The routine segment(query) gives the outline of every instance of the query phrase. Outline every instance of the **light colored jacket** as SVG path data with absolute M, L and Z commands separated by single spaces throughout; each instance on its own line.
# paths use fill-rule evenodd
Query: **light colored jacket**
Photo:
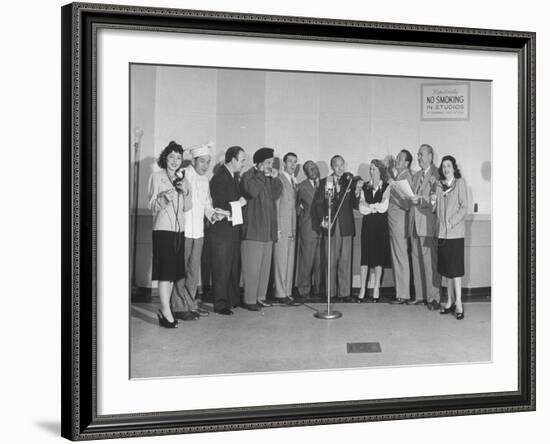
M 276 202 L 278 229 L 282 237 L 296 237 L 296 184 L 291 182 L 283 172 L 278 177 L 282 184 L 282 193 Z
M 183 232 L 185 227 L 185 211 L 192 208 L 191 191 L 186 195 L 178 191 L 178 195 L 173 201 L 168 201 L 164 196 L 167 191 L 175 189 L 167 175 L 166 170 L 162 170 L 152 173 L 149 180 L 149 208 L 153 214 L 153 231 L 168 231 Z
M 195 171 L 194 166 L 190 165 L 184 169 L 186 172 L 185 177 L 189 182 L 191 186 L 192 208 L 185 212 L 185 238 L 199 239 L 204 237 L 204 220 L 205 216 L 210 222 L 214 213 L 209 185 L 209 178 L 205 175 L 200 175 Z
M 412 187 L 412 191 L 420 197 L 417 205 L 411 205 L 409 213 L 409 225 L 408 236 L 416 235 L 420 237 L 436 237 L 437 233 L 437 218 L 433 211 L 433 207 L 430 200 L 430 195 L 434 193 L 439 174 L 436 166 L 432 164 L 428 169 L 423 179 L 422 178 L 423 169 L 413 174 Z
M 393 187 L 391 187 L 391 191 L 388 209 L 388 223 L 391 235 L 400 238 L 405 238 L 409 236 L 409 211 L 411 206 L 411 202 L 407 197 L 403 196 Z M 395 180 L 406 180 L 412 188 L 412 175 L 409 169 L 407 167 L 397 176 Z
M 468 205 L 467 185 L 463 178 L 453 180 L 451 186 L 447 191 L 443 191 L 442 183 L 437 181 L 435 211 L 437 216 L 438 226 L 438 238 L 445 239 L 465 238 L 465 217 L 467 213 Z

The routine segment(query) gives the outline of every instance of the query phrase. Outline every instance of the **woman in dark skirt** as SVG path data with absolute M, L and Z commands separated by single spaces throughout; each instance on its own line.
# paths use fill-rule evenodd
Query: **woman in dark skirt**
M 191 188 L 180 169 L 183 158 L 183 149 L 180 145 L 172 141 L 162 152 L 157 162 L 161 170 L 153 173 L 149 181 L 149 207 L 153 214 L 153 224 L 152 239 L 153 243 L 152 280 L 157 280 L 160 300 L 160 309 L 158 313 L 159 325 L 168 328 L 178 327 L 170 308 L 170 299 L 172 291 L 173 282 L 185 276 L 184 239 L 184 212 L 191 209 Z
M 367 286 L 367 279 L 370 269 L 370 276 L 374 279 L 373 302 L 378 302 L 382 269 L 390 266 L 390 246 L 387 213 L 390 192 L 387 169 L 381 161 L 376 159 L 371 162 L 370 171 L 371 180 L 366 183 L 359 181 L 356 186 L 356 196 L 357 208 L 363 215 L 361 238 L 361 286 L 358 302 L 363 302 Z
M 460 320 L 464 318 L 464 310 L 461 298 L 461 278 L 464 274 L 464 251 L 465 217 L 467 213 L 468 202 L 466 181 L 461 177 L 456 160 L 453 156 L 448 155 L 443 157 L 439 169 L 439 180 L 436 184 L 435 193 L 431 197 L 437 217 L 438 223 L 438 273 L 447 280 L 447 287 L 448 297 L 446 306 L 439 310 L 441 314 L 455 313 L 455 317 Z

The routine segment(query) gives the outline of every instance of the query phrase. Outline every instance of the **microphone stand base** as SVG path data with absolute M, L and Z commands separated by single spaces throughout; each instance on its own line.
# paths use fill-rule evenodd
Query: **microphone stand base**
M 337 319 L 342 317 L 342 313 L 338 311 L 332 311 L 332 310 L 329 312 L 325 310 L 326 311 L 318 311 L 314 313 L 314 317 L 321 319 L 329 320 L 333 319 Z

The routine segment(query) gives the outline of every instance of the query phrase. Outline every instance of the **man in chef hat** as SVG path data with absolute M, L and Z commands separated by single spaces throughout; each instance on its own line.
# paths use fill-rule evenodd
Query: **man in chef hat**
M 186 157 L 191 157 L 191 164 L 185 167 L 185 177 L 191 186 L 191 193 L 192 205 L 191 209 L 185 212 L 184 232 L 185 236 L 184 252 L 185 258 L 185 277 L 175 283 L 171 299 L 172 309 L 176 318 L 186 321 L 195 320 L 202 316 L 208 316 L 208 311 L 201 309 L 196 302 L 196 296 L 200 278 L 201 257 L 204 241 L 204 220 L 205 216 L 212 224 L 219 220 L 219 216 L 214 210 L 210 193 L 208 173 L 210 169 L 211 157 L 211 150 L 215 144 L 209 143 L 196 145 L 187 149 L 185 153 Z

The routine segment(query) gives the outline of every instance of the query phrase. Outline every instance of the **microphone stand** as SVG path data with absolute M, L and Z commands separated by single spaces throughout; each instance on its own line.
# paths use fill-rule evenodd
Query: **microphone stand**
M 137 237 L 138 211 L 138 200 L 139 184 L 140 166 L 139 162 L 140 148 L 140 144 L 143 133 L 143 129 L 135 129 L 134 152 L 134 163 L 133 186 L 132 222 L 131 227 L 131 231 L 132 241 L 130 245 L 131 249 L 130 253 L 132 262 L 131 271 L 131 280 L 132 296 L 137 297 L 139 292 L 136 276 Z
M 330 292 L 331 284 L 331 264 L 332 260 L 331 255 L 331 229 L 333 224 L 332 215 L 332 200 L 334 192 L 334 188 L 330 189 L 326 188 L 326 195 L 328 202 L 328 230 L 327 263 L 327 308 L 323 311 L 318 311 L 313 314 L 315 318 L 328 320 L 342 318 L 342 313 L 338 311 L 331 311 L 331 290 Z M 337 212 L 337 216 L 341 206 L 341 202 Z

